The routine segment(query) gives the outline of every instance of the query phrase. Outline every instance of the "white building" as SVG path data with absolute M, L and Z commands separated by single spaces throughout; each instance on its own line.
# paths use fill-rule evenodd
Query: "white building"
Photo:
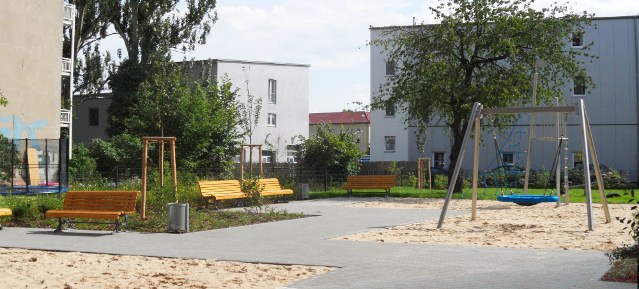
M 589 52 L 599 58 L 585 64 L 586 68 L 593 79 L 596 86 L 585 93 L 580 86 L 572 84 L 564 88 L 563 101 L 570 105 L 581 99 L 585 102 L 600 163 L 619 170 L 633 181 L 637 181 L 639 169 L 639 116 L 638 112 L 639 98 L 639 16 L 595 18 L 582 37 L 581 42 L 574 43 L 570 39 L 566 39 L 566 49 L 582 49 L 583 43 L 595 42 Z M 371 113 L 371 161 L 414 161 L 419 157 L 414 129 L 405 129 L 403 114 L 374 109 Z M 501 135 L 497 135 L 498 143 L 503 158 L 521 166 L 525 166 L 525 154 L 527 143 L 527 120 L 523 117 L 519 123 Z M 431 157 L 435 164 L 449 165 L 451 141 L 442 126 L 435 125 L 429 129 L 423 157 Z M 377 95 L 380 85 L 386 82 L 387 74 L 393 73 L 392 66 L 386 66 L 386 57 L 382 48 L 378 46 L 371 46 L 371 96 Z M 568 145 L 567 162 L 569 167 L 581 162 L 582 150 L 582 141 L 579 131 L 579 118 L 573 115 L 568 121 Z M 535 142 L 532 151 L 533 157 L 532 168 L 551 168 L 557 145 L 549 142 Z M 490 169 L 497 166 L 497 157 L 491 131 L 485 131 L 483 146 L 480 153 L 480 169 Z M 370 31 L 372 40 L 381 39 L 383 27 L 372 27 Z M 538 124 L 536 135 L 549 135 L 548 128 Z M 467 156 L 461 167 L 468 170 L 472 169 L 472 158 Z M 472 156 L 472 149 L 467 146 L 467 150 Z
M 300 142 L 298 135 L 308 139 L 309 115 L 309 69 L 310 65 L 221 59 L 193 61 L 192 71 L 194 80 L 200 79 L 205 74 L 212 79 L 228 78 L 238 92 L 238 102 L 247 104 L 247 87 L 253 97 L 262 99 L 262 106 L 257 126 L 250 138 L 247 136 L 242 142 L 246 144 L 263 144 L 263 161 L 268 162 L 294 162 L 293 154 Z M 107 95 L 84 101 L 76 105 L 76 113 L 77 119 L 73 122 L 74 137 L 77 142 L 88 143 L 95 138 L 107 138 L 106 130 L 107 126 L 107 111 L 111 98 Z M 273 145 L 267 147 L 266 142 Z M 257 157 L 257 150 L 253 153 Z

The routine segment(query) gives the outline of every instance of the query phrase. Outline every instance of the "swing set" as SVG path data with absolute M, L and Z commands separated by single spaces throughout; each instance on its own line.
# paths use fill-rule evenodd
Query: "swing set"
M 522 195 L 501 196 L 500 201 L 520 203 L 526 205 L 530 205 L 542 202 L 556 202 L 559 206 L 560 182 L 560 175 L 559 170 L 555 170 L 556 190 L 556 196 L 527 195 L 530 174 L 531 148 L 534 135 L 535 114 L 548 113 L 566 114 L 578 112 L 580 117 L 581 131 L 583 138 L 583 160 L 584 168 L 590 168 L 590 158 L 592 157 L 597 184 L 604 210 L 606 223 L 611 222 L 603 185 L 603 181 L 588 119 L 583 100 L 580 100 L 576 106 L 520 107 L 484 108 L 481 103 L 475 103 L 468 124 L 459 154 L 459 158 L 455 166 L 446 197 L 438 223 L 437 228 L 442 228 L 446 214 L 460 171 L 465 152 L 466 145 L 474 128 L 474 148 L 472 190 L 472 209 L 471 220 L 476 220 L 477 206 L 479 155 L 481 120 L 483 116 L 502 114 L 531 114 L 527 159 L 525 173 L 524 190 Z M 587 205 L 588 231 L 594 231 L 592 208 L 592 190 L 589 169 L 584 169 L 584 185 Z M 564 124 L 564 134 L 560 132 L 559 125 L 557 125 L 557 148 L 553 166 L 559 166 L 559 156 L 562 146 L 567 150 Z M 563 179 L 567 179 L 567 173 Z M 567 187 L 567 180 L 565 186 Z

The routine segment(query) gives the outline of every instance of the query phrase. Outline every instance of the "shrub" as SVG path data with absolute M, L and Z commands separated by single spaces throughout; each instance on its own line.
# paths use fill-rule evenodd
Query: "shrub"
M 635 198 L 634 189 L 630 193 L 632 197 L 629 202 L 637 204 L 631 207 L 631 209 L 633 212 L 630 218 L 625 218 L 615 217 L 618 221 L 627 226 L 625 229 L 629 231 L 629 233 L 632 237 L 636 244 L 630 245 L 625 245 L 605 254 L 610 258 L 611 264 L 616 260 L 633 258 L 631 259 L 639 259 L 639 198 Z
M 242 192 L 246 194 L 247 198 L 248 206 L 255 212 L 261 212 L 263 208 L 264 204 L 264 199 L 261 194 L 263 187 L 259 183 L 259 179 L 255 177 L 250 176 L 241 182 L 241 188 Z
M 433 187 L 435 189 L 447 189 L 448 187 L 448 177 L 443 175 L 436 175 L 434 176 Z

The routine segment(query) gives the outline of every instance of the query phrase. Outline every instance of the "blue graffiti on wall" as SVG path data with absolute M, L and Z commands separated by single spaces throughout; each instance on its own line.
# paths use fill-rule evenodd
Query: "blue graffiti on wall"
M 0 117 L 0 134 L 1 134 L 8 138 L 23 138 L 36 139 L 37 135 L 36 130 L 43 128 L 49 123 L 45 120 L 40 120 L 30 123 L 24 123 L 20 116 L 13 115 L 13 117 Z M 3 124 L 9 124 L 9 127 L 3 126 Z M 12 128 L 11 126 L 11 122 L 13 122 Z M 26 136 L 23 135 L 26 133 Z

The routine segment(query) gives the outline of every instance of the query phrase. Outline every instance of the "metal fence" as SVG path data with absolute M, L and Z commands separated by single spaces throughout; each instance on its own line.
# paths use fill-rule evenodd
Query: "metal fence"
M 317 191 L 338 187 L 345 183 L 347 175 L 340 171 L 333 171 L 329 170 L 321 171 L 315 171 L 293 163 L 267 163 L 262 165 L 262 169 L 263 177 L 271 178 L 278 178 L 281 184 L 286 187 L 295 188 L 298 183 L 304 183 L 309 184 L 309 189 Z M 397 186 L 409 186 L 415 184 L 418 176 L 417 167 L 417 162 L 366 162 L 361 164 L 359 175 L 397 175 Z M 125 182 L 135 179 L 141 178 L 141 168 L 116 168 L 108 172 L 100 172 L 98 176 L 88 178 L 84 178 L 77 176 L 71 176 L 75 183 L 92 182 L 106 182 L 115 188 L 122 186 Z M 193 175 L 199 179 L 215 179 L 221 174 L 220 169 L 216 168 L 201 168 L 194 171 Z M 244 169 L 245 176 L 250 174 L 255 176 L 259 175 L 259 164 L 254 164 L 251 166 L 245 164 Z M 240 167 L 237 163 L 231 173 L 234 179 L 240 179 Z M 149 168 L 148 173 L 153 173 L 154 168 Z
M 0 137 L 0 194 L 24 194 L 47 193 L 57 193 L 66 191 L 68 184 L 68 141 L 65 139 L 8 139 Z

